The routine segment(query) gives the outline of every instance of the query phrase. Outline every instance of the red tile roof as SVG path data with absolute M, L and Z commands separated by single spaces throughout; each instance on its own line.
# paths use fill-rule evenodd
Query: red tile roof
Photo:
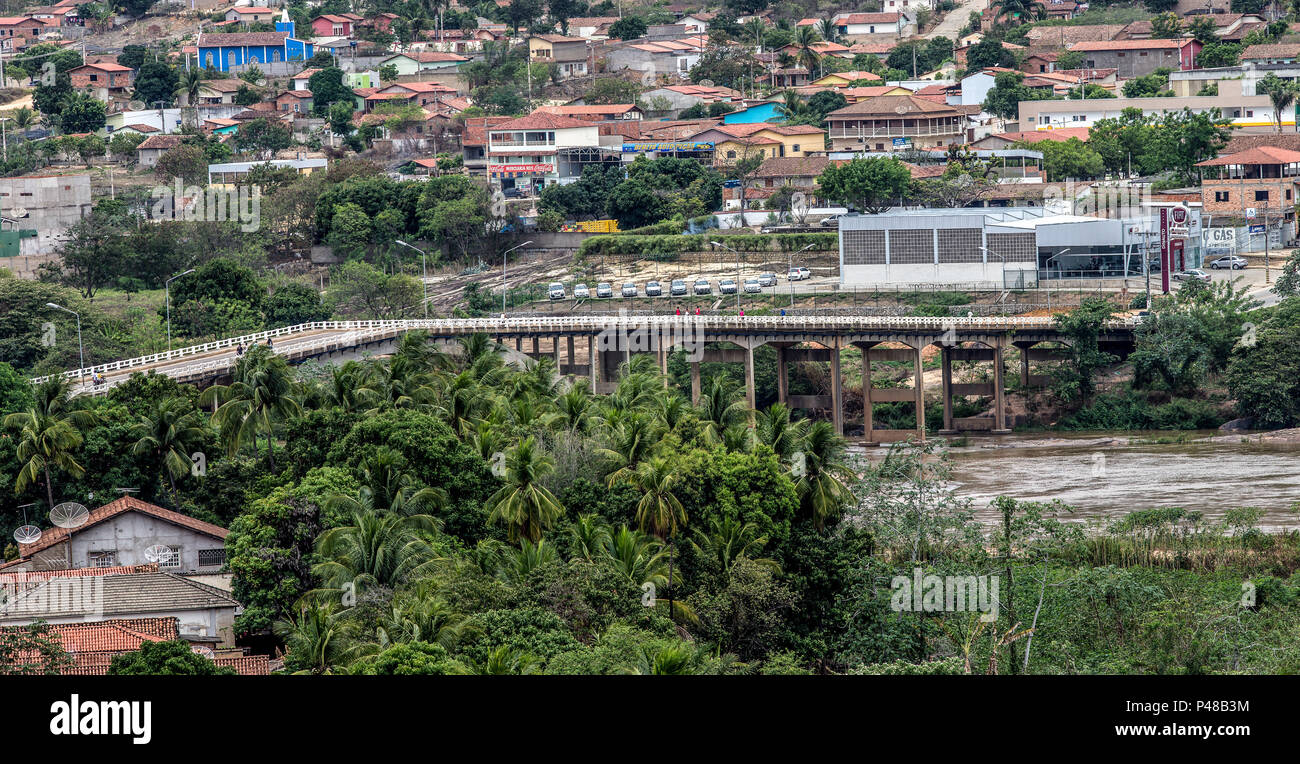
M 591 123 L 587 121 L 550 113 L 538 110 L 531 114 L 504 122 L 491 127 L 495 130 L 561 129 L 565 128 L 592 127 Z
M 130 496 L 124 496 L 90 512 L 89 519 L 76 529 L 54 528 L 45 531 L 39 540 L 31 544 L 19 544 L 20 555 L 26 557 L 63 541 L 72 534 L 93 526 L 127 512 L 136 511 L 179 526 L 223 540 L 228 533 L 226 529 L 140 500 Z M 152 141 L 179 136 L 152 136 L 141 143 L 141 147 Z
M 1069 46 L 1069 50 L 1082 52 L 1099 51 L 1118 51 L 1164 49 L 1180 49 L 1191 43 L 1192 39 L 1139 39 L 1131 40 L 1087 41 L 1075 43 Z
M 1199 166 L 1250 165 L 1271 165 L 1300 163 L 1300 151 L 1295 151 L 1269 146 L 1260 146 L 1198 163 Z

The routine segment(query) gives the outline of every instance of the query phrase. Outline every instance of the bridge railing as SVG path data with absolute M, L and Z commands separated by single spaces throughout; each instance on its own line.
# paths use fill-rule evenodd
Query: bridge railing
M 311 322 L 218 340 L 163 352 L 90 366 L 32 380 L 37 384 L 56 376 L 76 380 L 94 375 L 159 365 L 230 349 L 242 345 L 247 347 L 270 340 L 311 332 L 348 332 L 344 338 L 334 335 L 307 342 L 295 342 L 292 349 L 299 352 L 344 343 L 358 344 L 396 333 L 425 329 L 436 334 L 559 332 L 599 331 L 688 324 L 705 329 L 791 329 L 809 331 L 857 328 L 932 331 L 1047 329 L 1056 325 L 1052 317 L 996 316 L 964 317 L 889 317 L 841 315 L 734 316 L 726 315 L 624 315 L 583 316 L 517 316 L 501 318 L 356 320 Z M 1133 319 L 1117 319 L 1106 323 L 1108 329 L 1131 329 L 1136 325 Z M 222 358 L 193 368 L 229 366 L 229 359 Z

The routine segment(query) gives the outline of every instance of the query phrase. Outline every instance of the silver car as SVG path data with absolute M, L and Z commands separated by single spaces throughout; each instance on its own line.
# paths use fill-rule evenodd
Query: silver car
M 613 293 L 611 284 L 607 282 L 600 282 L 597 287 L 597 298 L 612 298 Z
M 549 285 L 548 290 L 548 295 L 551 300 L 561 300 L 565 298 L 565 289 L 563 284 L 559 282 L 554 282 Z
M 758 281 L 761 287 L 774 287 L 777 283 L 777 277 L 775 273 L 769 273 L 761 273 L 758 278 Z
M 645 292 L 646 296 L 662 296 L 662 288 L 660 282 L 656 281 L 650 281 L 646 283 Z
M 744 282 L 743 288 L 745 293 L 760 293 L 762 288 L 758 279 L 756 278 L 747 278 Z
M 1229 255 L 1216 259 L 1209 264 L 1212 269 L 1223 269 L 1225 268 L 1233 270 L 1242 269 L 1248 267 L 1248 262 L 1245 258 L 1234 255 Z
M 712 295 L 712 288 L 710 282 L 705 279 L 699 279 L 694 284 L 693 290 L 696 295 Z
M 722 279 L 719 283 L 719 292 L 722 294 L 735 294 L 737 291 L 737 285 L 735 281 L 731 279 Z
M 1211 281 L 1211 275 L 1202 270 L 1198 269 L 1189 269 L 1189 270 L 1175 273 L 1171 275 L 1171 279 L 1179 281 L 1196 280 L 1207 282 Z
M 573 294 L 575 299 L 590 299 L 590 291 L 587 285 L 580 283 L 575 285 Z
M 633 282 L 627 282 L 622 285 L 621 294 L 623 298 L 633 298 L 638 296 L 638 290 L 637 285 Z

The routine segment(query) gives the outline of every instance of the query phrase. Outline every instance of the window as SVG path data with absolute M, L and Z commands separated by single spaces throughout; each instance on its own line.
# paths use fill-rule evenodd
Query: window
M 1249 118 L 1253 117 L 1253 110 L 1247 110 L 1246 113 L 1246 117 Z
M 1254 193 L 1254 197 L 1255 201 L 1268 201 L 1270 192 L 1266 190 L 1256 190 Z
M 1230 201 L 1230 192 L 1226 191 L 1215 191 L 1215 202 L 1226 202 Z
M 1117 53 L 1117 57 L 1125 57 L 1125 52 L 1120 51 L 1120 52 Z
M 109 550 L 107 551 L 93 551 L 89 552 L 87 558 L 89 567 L 96 568 L 114 567 L 117 563 L 117 556 L 116 551 Z
M 1140 51 L 1138 55 L 1144 57 L 1148 55 L 1148 51 Z
M 160 569 L 177 569 L 181 567 L 182 553 L 182 546 L 169 545 L 170 553 L 169 555 L 159 560 L 159 565 Z
M 792 151 L 795 152 L 799 152 L 800 150 L 800 146 L 799 144 L 796 144 L 792 145 Z
M 226 550 L 222 548 L 214 549 L 200 549 L 198 552 L 198 561 L 199 567 L 215 567 L 224 566 L 226 559 Z

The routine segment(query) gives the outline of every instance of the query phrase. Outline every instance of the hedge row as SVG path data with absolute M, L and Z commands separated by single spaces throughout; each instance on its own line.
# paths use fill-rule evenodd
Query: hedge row
M 740 252 L 755 252 L 774 251 L 789 252 L 801 250 L 811 244 L 814 251 L 834 251 L 838 249 L 838 233 L 800 233 L 763 235 L 747 234 L 727 235 L 723 238 L 716 234 L 674 235 L 638 235 L 616 234 L 592 236 L 583 241 L 578 253 L 580 257 L 607 255 L 632 255 L 644 257 L 671 255 L 693 252 L 723 250 L 710 242 L 721 239 L 729 247 Z

